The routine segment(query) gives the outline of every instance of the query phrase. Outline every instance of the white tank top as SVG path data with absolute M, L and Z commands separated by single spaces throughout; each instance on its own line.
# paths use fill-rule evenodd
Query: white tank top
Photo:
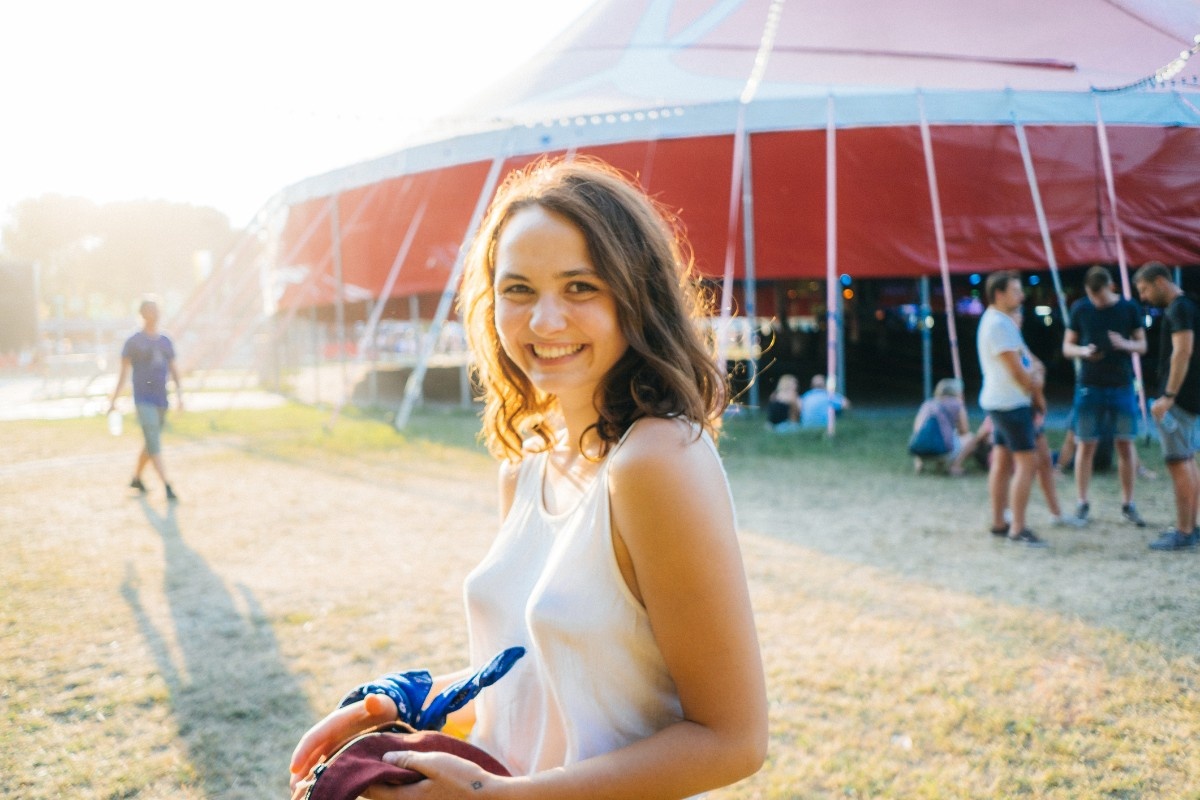
M 619 443 L 608 455 L 575 507 L 554 515 L 546 509 L 542 495 L 549 454 L 528 455 L 520 464 L 513 504 L 489 553 L 466 579 L 465 587 L 472 667 L 477 669 L 506 647 L 522 645 L 528 652 L 505 676 L 475 699 L 477 720 L 470 740 L 502 761 L 514 775 L 527 775 L 608 753 L 656 732 L 683 718 L 679 698 L 650 627 L 648 615 L 626 586 L 614 554 L 609 498 L 609 468 Z M 715 447 L 706 433 L 701 435 L 716 454 Z

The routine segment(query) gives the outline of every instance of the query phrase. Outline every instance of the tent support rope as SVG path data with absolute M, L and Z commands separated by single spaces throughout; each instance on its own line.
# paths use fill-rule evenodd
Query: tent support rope
M 749 349 L 748 370 L 748 402 L 753 409 L 760 406 L 759 388 L 757 384 L 758 335 L 757 330 L 757 289 L 754 230 L 754 217 L 751 145 L 748 136 L 744 153 L 742 189 L 744 268 L 743 293 L 744 297 L 745 315 L 751 326 L 747 341 Z
M 837 270 L 837 185 L 836 162 L 836 122 L 834 97 L 830 95 L 827 100 L 826 149 L 826 306 L 827 328 L 827 389 L 831 394 L 840 391 L 837 356 L 839 339 L 841 335 L 837 296 L 838 289 Z M 832 437 L 836 432 L 836 412 L 834 404 L 830 402 L 827 417 L 827 434 Z
M 720 300 L 720 315 L 717 330 L 717 363 L 722 372 L 726 371 L 728 338 L 733 301 L 732 297 L 737 245 L 737 231 L 743 187 L 742 185 L 746 144 L 745 123 L 745 104 L 739 104 L 736 126 L 733 143 L 732 165 L 725 260 Z
M 336 192 L 332 198 L 332 208 L 330 216 L 331 248 L 335 289 L 335 331 L 339 369 L 340 397 L 345 397 L 348 393 L 348 380 L 345 348 L 346 342 L 345 319 L 345 288 L 343 272 L 342 231 L 340 216 L 340 195 Z
M 429 199 L 427 194 L 422 200 L 410 222 L 403 240 L 392 263 L 387 277 L 357 343 L 355 366 L 360 368 L 373 339 L 385 308 L 424 215 Z M 349 399 L 349 392 L 343 392 L 342 398 L 336 405 L 327 424 L 331 426 L 336 423 L 341 411 Z
M 394 421 L 394 426 L 401 430 L 406 427 L 414 407 L 423 392 L 423 383 L 430 359 L 448 315 L 464 269 L 468 248 L 480 225 L 484 214 L 496 188 L 505 159 L 504 155 L 498 155 L 494 158 L 478 199 L 453 268 L 444 288 L 432 323 L 423 343 L 417 363 L 407 381 L 401 404 Z
M 1097 123 L 1096 129 L 1112 218 L 1123 296 L 1127 300 L 1132 300 L 1132 289 L 1129 276 L 1127 260 L 1122 238 L 1113 168 L 1106 128 L 1102 115 L 1099 94 L 1093 94 Z M 1144 384 L 1140 354 L 1131 353 L 1135 379 L 1135 385 L 1140 407 L 1144 430 L 1149 435 L 1148 413 L 1146 399 L 1146 388 Z
M 929 187 L 943 292 L 946 319 L 955 378 L 961 382 L 963 376 L 954 314 L 955 310 L 950 280 L 948 260 L 943 221 L 930 130 L 925 111 L 924 95 L 919 93 L 918 98 L 920 117 L 920 129 Z
M 1069 314 L 1062 285 L 1047 219 L 1044 209 L 1028 142 L 1023 125 L 1013 116 L 1013 123 L 1030 189 L 1043 246 L 1055 289 L 1061 317 L 1064 326 L 1069 326 Z

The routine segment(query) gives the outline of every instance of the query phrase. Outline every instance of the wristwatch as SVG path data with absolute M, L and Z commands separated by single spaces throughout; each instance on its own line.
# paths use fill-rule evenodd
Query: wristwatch
M 1170 399 L 1175 399 L 1176 395 L 1175 393 L 1169 392 L 1163 392 L 1162 397 Z

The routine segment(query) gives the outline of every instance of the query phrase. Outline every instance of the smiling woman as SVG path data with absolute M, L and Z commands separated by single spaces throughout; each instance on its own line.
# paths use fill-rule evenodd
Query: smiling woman
M 580 229 L 560 215 L 536 205 L 514 212 L 496 249 L 495 302 L 495 324 L 506 357 L 543 392 L 555 396 L 560 407 L 591 408 L 596 387 L 622 356 L 628 346 L 618 324 L 614 294 L 592 266 L 586 242 Z
M 577 158 L 573 164 L 544 162 L 512 176 L 500 190 L 474 243 L 460 295 L 463 316 L 474 322 L 467 328 L 488 395 L 485 430 L 495 456 L 519 457 L 526 434 L 537 434 L 547 446 L 553 441 L 551 417 L 565 413 L 564 400 L 521 368 L 522 349 L 509 344 L 544 345 L 564 344 L 606 349 L 611 368 L 603 381 L 593 377 L 587 386 L 571 386 L 573 395 L 603 394 L 580 403 L 585 416 L 598 411 L 595 426 L 603 452 L 640 416 L 682 416 L 706 427 L 713 436 L 726 399 L 724 381 L 706 344 L 697 333 L 695 321 L 708 315 L 708 297 L 699 291 L 686 246 L 676 232 L 673 219 L 615 171 L 595 159 Z M 558 283 L 552 298 L 541 297 L 527 279 L 510 286 L 514 269 L 547 273 Z M 528 329 L 518 334 L 515 328 L 522 324 L 517 308 L 529 308 Z M 584 328 L 596 330 L 587 340 L 571 341 L 570 334 L 588 336 Z
M 639 188 L 614 170 L 594 160 L 536 163 L 502 185 L 468 255 L 460 300 L 486 401 L 484 423 L 487 442 L 500 464 L 501 529 L 490 551 L 465 580 L 471 668 L 433 680 L 435 690 L 468 675 L 501 650 L 524 648 L 525 656 L 452 720 L 471 731 L 469 741 L 503 763 L 512 776 L 500 778 L 448 753 L 390 752 L 383 760 L 426 775 L 438 797 L 607 798 L 682 798 L 737 781 L 759 769 L 765 757 L 767 727 L 764 677 L 727 480 L 714 442 L 727 395 L 710 347 L 702 340 L 696 316 L 705 308 L 669 222 Z M 359 702 L 331 714 L 303 738 L 293 758 L 293 774 L 300 775 L 340 741 L 395 714 L 393 704 Z M 371 798 L 406 798 L 408 788 L 374 786 Z

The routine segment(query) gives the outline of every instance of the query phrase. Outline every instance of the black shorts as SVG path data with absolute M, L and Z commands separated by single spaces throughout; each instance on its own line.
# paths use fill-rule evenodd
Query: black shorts
M 1026 406 L 1013 409 L 987 412 L 993 423 L 993 434 L 995 445 L 1005 448 L 1013 452 L 1023 452 L 1035 450 L 1036 433 L 1031 406 Z

